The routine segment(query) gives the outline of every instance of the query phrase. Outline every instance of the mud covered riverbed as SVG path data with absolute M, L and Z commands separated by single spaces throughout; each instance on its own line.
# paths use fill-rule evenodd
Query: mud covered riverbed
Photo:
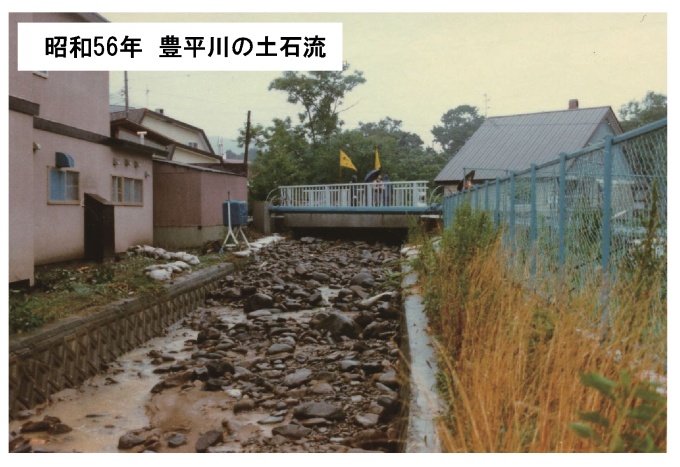
M 399 287 L 399 247 L 377 243 L 330 241 L 308 237 L 297 240 L 281 240 L 255 252 L 247 265 L 222 281 L 203 306 L 167 332 L 167 336 L 152 341 L 111 365 L 107 373 L 92 379 L 80 388 L 59 393 L 52 404 L 24 415 L 28 418 L 10 423 L 10 451 L 93 452 L 400 452 L 402 444 L 401 435 L 406 409 L 399 394 L 405 382 L 401 370 L 400 334 L 401 302 Z

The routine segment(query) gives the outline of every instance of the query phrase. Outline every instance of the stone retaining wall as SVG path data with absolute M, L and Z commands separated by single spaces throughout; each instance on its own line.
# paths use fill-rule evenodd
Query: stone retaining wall
M 11 338 L 9 348 L 9 412 L 10 420 L 15 418 L 20 411 L 32 408 L 49 400 L 52 395 L 64 389 L 77 387 L 87 379 L 101 372 L 109 362 L 138 347 L 150 339 L 161 335 L 167 327 L 181 319 L 204 302 L 207 293 L 215 289 L 218 281 L 234 269 L 232 264 L 222 264 L 178 279 L 158 294 L 116 302 L 91 315 L 63 320 L 29 334 Z

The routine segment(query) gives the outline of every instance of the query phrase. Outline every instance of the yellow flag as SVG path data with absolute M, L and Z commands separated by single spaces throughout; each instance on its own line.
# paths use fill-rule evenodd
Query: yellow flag
M 379 153 L 377 148 L 376 147 L 375 154 L 375 170 L 377 170 L 381 168 L 381 166 L 379 158 Z
M 340 167 L 345 167 L 355 171 L 357 171 L 357 169 L 352 162 L 348 156 L 341 150 L 340 151 Z

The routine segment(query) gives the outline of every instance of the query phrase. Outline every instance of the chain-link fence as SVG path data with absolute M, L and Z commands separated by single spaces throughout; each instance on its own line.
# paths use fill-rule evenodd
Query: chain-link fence
M 571 154 L 561 154 L 558 159 L 484 184 L 443 198 L 443 217 L 445 228 L 453 224 L 458 207 L 468 202 L 473 209 L 484 209 L 490 213 L 496 225 L 503 229 L 505 245 L 510 248 L 518 265 L 529 265 L 532 275 L 538 272 L 555 272 L 569 270 L 577 280 L 600 270 L 615 272 L 620 265 L 634 256 L 633 252 L 648 236 L 649 228 L 653 229 L 655 255 L 665 256 L 667 235 L 667 118 L 654 123 L 615 137 L 609 136 L 602 142 Z

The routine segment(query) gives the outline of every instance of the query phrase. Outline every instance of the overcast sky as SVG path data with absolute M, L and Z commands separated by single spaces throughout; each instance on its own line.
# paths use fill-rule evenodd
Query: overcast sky
M 354 70 L 362 70 L 367 81 L 346 96 L 341 116 L 347 130 L 363 122 L 376 122 L 385 117 L 403 121 L 403 130 L 418 133 L 428 146 L 432 144 L 431 130 L 448 110 L 463 104 L 475 105 L 483 115 L 495 116 L 566 109 L 570 99 L 578 99 L 581 107 L 610 106 L 617 112 L 626 102 L 642 99 L 649 90 L 667 95 L 667 15 L 663 13 L 495 13 L 425 12 L 248 14 L 240 13 L 100 13 L 112 22 L 342 22 L 344 58 Z M 128 75 L 130 105 L 163 109 L 167 115 L 202 128 L 208 135 L 235 139 L 250 109 L 252 122 L 269 125 L 273 118 L 291 116 L 296 123 L 299 107 L 288 103 L 284 92 L 268 90 L 268 84 L 282 72 L 148 72 L 130 71 Z M 122 104 L 123 72 L 111 72 L 111 102 Z

